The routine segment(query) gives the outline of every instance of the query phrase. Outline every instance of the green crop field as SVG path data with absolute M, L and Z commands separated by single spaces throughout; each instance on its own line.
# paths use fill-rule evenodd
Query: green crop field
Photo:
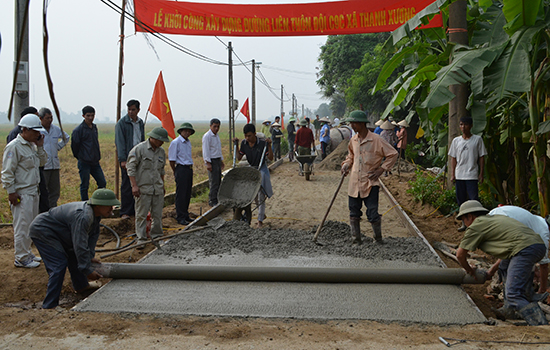
M 80 200 L 80 194 L 79 190 L 80 180 L 77 165 L 77 160 L 73 156 L 69 144 L 59 152 L 61 167 L 60 175 L 61 179 L 61 195 L 57 205 Z M 105 174 L 107 182 L 107 188 L 115 190 L 115 172 L 116 152 L 114 138 L 114 124 L 98 124 L 99 138 L 102 158 L 100 163 Z M 202 136 L 209 128 L 208 122 L 193 123 L 196 133 L 190 137 L 193 149 L 194 169 L 194 184 L 208 178 L 207 171 L 202 158 Z M 232 166 L 229 147 L 229 134 L 227 122 L 222 121 L 222 127 L 219 133 L 221 139 L 226 167 Z M 6 223 L 12 221 L 11 213 L 6 190 L 2 189 L 0 193 L 0 222 Z M 167 194 L 175 191 L 174 177 L 167 160 L 165 181 Z M 6 147 L 6 136 L 14 126 L 8 125 L 0 125 L 0 146 L 2 150 Z M 90 195 L 98 187 L 92 177 L 90 178 Z M 64 125 L 64 130 L 70 134 L 77 125 Z M 242 124 L 237 124 L 237 137 L 242 138 Z M 161 124 L 147 124 L 145 128 L 147 132 L 160 125 Z M 163 147 L 167 155 L 169 143 L 165 143 Z

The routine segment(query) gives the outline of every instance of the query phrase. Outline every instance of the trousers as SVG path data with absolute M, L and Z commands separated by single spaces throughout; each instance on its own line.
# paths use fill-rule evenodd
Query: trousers
M 139 197 L 135 197 L 135 208 L 136 212 L 135 217 L 135 226 L 136 234 L 139 240 L 147 240 L 147 236 L 146 227 L 147 223 L 146 221 L 148 213 L 150 212 L 152 221 L 150 235 L 152 239 L 159 237 L 163 235 L 162 224 L 162 212 L 164 204 L 164 195 L 162 194 L 149 195 L 145 194 L 141 194 Z
M 459 207 L 463 203 L 468 200 L 479 200 L 478 187 L 478 180 L 456 180 L 455 184 L 456 190 L 456 196 Z
M 60 196 L 60 169 L 52 169 L 50 170 L 44 170 L 44 174 L 45 182 L 47 188 L 48 194 L 48 203 L 50 208 L 57 207 L 57 202 Z
M 22 261 L 29 259 L 32 253 L 31 246 L 32 241 L 29 235 L 29 228 L 31 223 L 38 214 L 39 208 L 39 196 L 37 192 L 36 194 L 20 194 L 21 200 L 18 205 L 10 205 L 13 218 L 14 240 L 15 260 Z
M 132 192 L 132 187 L 127 172 L 127 170 L 121 167 L 121 180 L 120 197 L 121 201 L 120 216 L 124 215 L 133 216 L 135 215 L 135 201 Z
M 499 267 L 499 274 L 506 280 L 505 289 L 506 287 L 505 301 L 509 306 L 518 310 L 531 303 L 530 297 L 527 292 L 529 289 L 529 284 L 532 283 L 531 272 L 535 264 L 544 257 L 546 248 L 544 244 L 534 244 L 523 249 L 517 254 L 509 259 L 503 259 Z
M 63 285 L 64 278 L 67 267 L 70 273 L 73 288 L 78 291 L 87 287 L 88 283 L 87 276 L 78 269 L 78 262 L 75 254 L 71 251 L 60 252 L 41 240 L 35 239 L 33 241 L 41 256 L 49 277 L 46 294 L 41 308 L 48 309 L 54 308 L 59 305 L 59 300 Z
M 193 170 L 192 166 L 182 165 L 177 164 L 175 170 L 175 176 L 176 188 L 175 201 L 177 220 L 179 222 L 183 220 L 188 221 L 190 220 L 189 215 L 189 207 L 191 196 L 193 180 Z
M 209 186 L 210 190 L 209 195 L 209 205 L 213 207 L 218 204 L 218 194 L 221 181 L 221 158 L 215 158 L 211 159 L 212 171 L 208 171 L 209 181 Z
M 369 194 L 366 198 L 354 197 L 349 197 L 348 203 L 350 212 L 350 217 L 362 217 L 362 205 L 364 204 L 367 209 L 366 213 L 368 221 L 372 223 L 380 221 L 380 216 L 378 212 L 379 194 L 379 186 L 373 186 Z
M 99 163 L 95 164 L 91 164 L 83 162 L 78 159 L 78 165 L 79 173 L 81 181 L 80 188 L 81 200 L 85 201 L 89 199 L 88 193 L 89 185 L 90 175 L 95 179 L 98 188 L 106 188 L 106 182 L 103 171 Z

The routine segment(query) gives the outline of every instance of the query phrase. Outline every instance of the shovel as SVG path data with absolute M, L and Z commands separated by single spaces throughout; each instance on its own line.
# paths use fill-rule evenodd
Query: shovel
M 333 204 L 342 185 L 345 177 L 347 173 L 343 173 L 341 177 L 340 181 L 331 201 L 325 214 L 314 236 L 313 241 L 315 243 L 318 245 L 322 246 L 324 244 L 319 243 L 317 240 L 319 234 L 321 230 L 328 215 Z

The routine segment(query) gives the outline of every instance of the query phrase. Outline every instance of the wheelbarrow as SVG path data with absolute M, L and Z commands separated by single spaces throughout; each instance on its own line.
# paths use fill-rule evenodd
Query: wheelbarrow
M 300 172 L 304 174 L 306 181 L 310 181 L 310 175 L 313 174 L 313 169 L 314 165 L 313 164 L 317 156 L 318 155 L 298 155 L 296 152 L 296 158 L 299 163 L 300 168 Z
M 218 194 L 219 203 L 208 211 L 196 219 L 185 228 L 186 230 L 194 226 L 204 226 L 223 212 L 227 208 L 234 208 L 235 213 L 240 213 L 240 216 L 234 215 L 234 219 L 241 220 L 242 216 L 242 211 L 244 208 L 246 220 L 250 223 L 251 219 L 251 205 L 261 187 L 261 175 L 260 171 L 252 167 L 240 167 L 231 169 L 223 178 L 221 182 Z

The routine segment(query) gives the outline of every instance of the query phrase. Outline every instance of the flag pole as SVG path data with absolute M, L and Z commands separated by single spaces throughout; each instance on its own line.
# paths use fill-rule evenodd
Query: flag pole
M 121 110 L 122 88 L 123 69 L 124 55 L 124 24 L 125 16 L 126 0 L 122 0 L 122 7 L 120 22 L 120 37 L 119 60 L 118 80 L 117 93 L 117 102 L 116 121 L 118 122 L 120 119 Z M 121 198 L 120 197 L 120 184 L 119 180 L 120 174 L 119 167 L 118 154 L 115 147 L 115 194 L 117 199 Z
M 149 111 L 150 110 L 147 110 L 146 115 L 144 121 L 144 129 L 146 124 Z

